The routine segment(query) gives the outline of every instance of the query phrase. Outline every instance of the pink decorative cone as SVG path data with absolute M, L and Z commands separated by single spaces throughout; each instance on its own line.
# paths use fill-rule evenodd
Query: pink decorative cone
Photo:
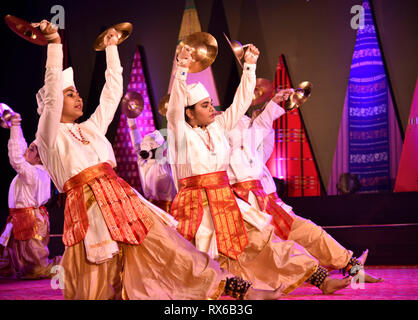
M 396 192 L 403 192 L 418 191 L 418 77 L 417 79 L 412 104 L 404 141 L 399 167 L 394 190 Z

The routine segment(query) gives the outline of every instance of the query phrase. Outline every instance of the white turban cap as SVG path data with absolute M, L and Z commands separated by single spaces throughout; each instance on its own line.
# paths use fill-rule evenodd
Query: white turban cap
M 62 71 L 62 81 L 63 79 L 62 90 L 63 90 L 69 87 L 75 87 L 74 80 L 73 70 L 72 67 L 70 67 Z M 37 111 L 39 115 L 41 115 L 45 105 L 45 86 L 44 86 L 37 92 L 36 97 L 38 105 Z
M 198 82 L 198 83 L 191 84 L 187 86 L 187 99 L 186 106 L 191 106 L 204 99 L 210 97 L 209 93 L 208 92 L 202 83 Z
M 165 141 L 164 137 L 161 134 L 158 130 L 154 130 L 156 131 L 147 134 L 143 139 L 140 144 L 140 146 L 141 150 L 150 151 L 150 150 L 155 149 L 163 145 Z

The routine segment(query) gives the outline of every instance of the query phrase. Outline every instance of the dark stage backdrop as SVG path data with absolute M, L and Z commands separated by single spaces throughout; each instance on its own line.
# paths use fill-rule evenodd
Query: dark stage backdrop
M 223 0 L 195 0 L 196 5 L 203 31 L 216 30 L 216 17 L 219 16 L 219 24 L 225 24 L 225 18 L 230 37 L 244 44 L 252 42 L 259 47 L 261 53 L 256 76 L 272 80 L 279 55 L 284 53 L 293 84 L 307 79 L 314 83 L 313 95 L 301 110 L 305 124 L 325 187 L 329 180 L 348 80 L 356 33 L 349 24 L 353 16 L 350 12 L 352 5 L 361 5 L 362 0 Z M 90 114 L 97 104 L 90 90 L 92 79 L 101 71 L 103 52 L 96 53 L 93 49 L 94 40 L 104 28 L 120 22 L 129 21 L 134 27 L 132 35 L 118 48 L 124 70 L 125 89 L 128 83 L 135 47 L 140 44 L 144 49 L 144 58 L 147 64 L 149 88 L 155 105 L 167 91 L 173 56 L 185 4 L 185 0 L 62 1 L 2 1 L 0 28 L 1 53 L 0 66 L 0 100 L 22 114 L 24 135 L 29 143 L 34 139 L 37 119 L 35 94 L 43 82 L 46 49 L 26 42 L 10 31 L 3 21 L 5 14 L 11 14 L 30 21 L 39 21 L 43 18 L 51 19 L 54 15 L 50 12 L 53 5 L 62 5 L 65 10 L 65 22 L 72 65 L 75 71 L 75 82 L 86 104 L 86 113 Z M 418 70 L 418 45 L 416 38 L 418 27 L 416 16 L 418 5 L 417 0 L 373 0 L 376 21 L 395 103 L 399 113 L 403 130 L 405 130 Z M 1 210 L 0 229 L 7 215 L 7 189 L 15 174 L 8 163 L 7 146 L 9 131 L 0 127 L 0 164 L 2 168 L 0 206 Z M 231 86 L 218 89 L 221 104 L 230 104 L 235 86 L 231 80 L 230 59 L 219 59 L 213 63 L 213 72 L 219 86 Z M 230 54 L 223 38 L 217 38 L 220 43 L 219 58 Z M 114 124 L 109 130 L 109 138 L 113 139 L 116 128 Z M 157 124 L 160 128 L 165 126 L 165 119 L 159 117 Z M 225 11 L 213 14 L 212 8 Z

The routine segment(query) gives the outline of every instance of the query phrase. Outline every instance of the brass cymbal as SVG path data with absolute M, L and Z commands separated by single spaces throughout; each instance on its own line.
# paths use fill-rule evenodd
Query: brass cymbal
M 47 40 L 43 34 L 39 29 L 34 27 L 29 23 L 21 19 L 11 15 L 6 15 L 5 20 L 6 24 L 8 25 L 10 29 L 24 39 L 34 44 L 44 46 L 48 44 Z
M 244 47 L 248 45 L 245 45 L 243 46 L 239 41 L 235 40 L 230 41 L 226 34 L 224 33 L 223 33 L 229 45 L 232 50 L 235 57 L 241 66 L 242 68 L 243 66 L 242 60 L 245 54 Z
M 267 79 L 261 78 L 257 78 L 256 81 L 256 86 L 255 86 L 253 99 L 251 105 L 252 106 L 260 104 L 264 102 L 271 97 L 274 90 L 272 82 Z
M 11 128 L 11 119 L 15 114 L 15 113 L 8 105 L 4 103 L 0 103 L 0 126 L 7 129 Z
M 301 106 L 302 104 L 306 102 L 311 93 L 313 86 L 312 82 L 307 81 L 305 81 L 298 84 L 294 91 L 290 94 L 289 99 L 285 101 L 285 110 L 290 111 Z
M 113 28 L 117 31 L 118 35 L 118 41 L 117 45 L 118 45 L 128 38 L 132 32 L 133 27 L 131 23 L 127 22 L 123 22 L 115 25 L 109 28 L 104 31 L 97 37 L 95 41 L 94 46 L 95 51 L 103 51 L 106 47 L 104 43 L 104 39 L 109 29 Z
M 214 61 L 217 55 L 218 51 L 218 45 L 216 40 L 211 34 L 204 32 L 196 32 L 184 38 L 179 44 L 176 54 L 177 55 L 185 45 L 187 45 L 194 49 L 191 55 L 194 61 L 190 64 L 189 71 L 191 73 L 196 73 L 202 71 L 211 65 Z
M 159 103 L 158 107 L 158 111 L 162 116 L 166 116 L 166 115 L 168 108 L 168 103 L 170 96 L 170 94 L 166 94 L 166 95 L 162 97 Z
M 122 112 L 129 118 L 135 118 L 139 116 L 142 112 L 144 108 L 144 101 L 142 95 L 137 92 L 132 91 L 128 91 L 130 92 L 127 92 L 122 100 Z

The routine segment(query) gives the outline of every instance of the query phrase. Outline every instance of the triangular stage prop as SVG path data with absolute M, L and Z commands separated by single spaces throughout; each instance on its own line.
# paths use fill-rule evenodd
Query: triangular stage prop
M 317 196 L 321 195 L 321 181 L 302 119 L 299 108 L 288 112 L 275 121 L 273 125 L 275 132 L 275 144 L 274 149 L 270 158 L 266 163 L 273 177 L 285 180 L 285 185 L 284 195 L 290 197 L 313 196 Z M 292 84 L 286 67 L 283 54 L 281 55 L 278 62 L 274 82 L 274 86 L 277 90 L 281 89 L 292 88 Z
M 341 174 L 346 173 L 357 176 L 361 186 L 359 192 L 385 192 L 392 191 L 397 171 L 402 145 L 402 140 L 398 122 L 392 100 L 387 76 L 369 1 L 363 1 L 364 15 L 364 26 L 359 26 L 352 61 L 348 85 L 333 166 L 328 188 L 328 195 L 338 195 L 337 186 Z
M 178 44 L 187 36 L 197 32 L 202 32 L 200 23 L 195 5 L 194 0 L 186 0 L 185 8 L 182 20 L 178 38 Z M 219 106 L 219 100 L 216 88 L 211 66 L 202 71 L 197 73 L 189 73 L 186 81 L 188 85 L 192 83 L 201 82 L 205 86 L 211 97 L 213 101 L 213 106 Z M 173 67 L 171 75 L 175 74 L 176 65 L 176 61 L 175 56 L 173 62 Z M 168 93 L 172 92 L 171 91 L 173 77 L 170 77 L 170 81 L 169 86 Z
M 417 79 L 409 117 L 407 126 L 405 136 L 399 167 L 394 192 L 405 192 L 418 191 L 418 79 Z
M 208 27 L 208 32 L 217 39 L 218 45 L 218 54 L 215 61 L 211 66 L 217 88 L 218 97 L 221 105 L 220 110 L 225 110 L 232 104 L 236 90 L 240 82 L 241 72 L 237 67 L 237 61 L 224 35 L 224 34 L 231 40 L 228 23 L 223 3 L 223 0 L 214 0 L 212 4 L 212 10 Z
M 118 127 L 113 147 L 117 162 L 116 173 L 141 193 L 142 190 L 139 175 L 137 160 L 137 157 L 134 151 L 126 115 L 122 113 L 121 114 Z M 153 113 L 151 107 L 149 95 L 140 52 L 139 48 L 137 48 L 135 53 L 130 77 L 130 81 L 128 85 L 127 92 L 132 91 L 137 92 L 142 95 L 144 102 L 144 107 L 142 112 L 136 119 L 137 127 L 142 137 L 143 137 L 147 134 L 156 130 Z

